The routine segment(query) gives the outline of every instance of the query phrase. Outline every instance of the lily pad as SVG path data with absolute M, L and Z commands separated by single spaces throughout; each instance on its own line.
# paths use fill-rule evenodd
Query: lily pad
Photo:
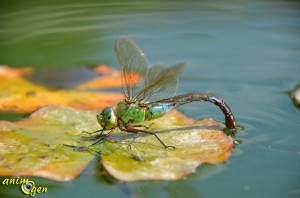
M 113 105 L 124 98 L 123 94 L 109 93 L 100 93 L 85 91 L 74 90 L 70 89 L 55 90 L 35 84 L 21 77 L 31 72 L 30 68 L 24 69 L 18 69 L 10 68 L 6 66 L 2 66 L 0 69 L 0 111 L 19 113 L 30 113 L 44 106 L 52 105 L 63 106 L 68 106 L 83 109 L 97 109 Z M 98 88 L 117 86 L 116 83 L 120 86 L 121 78 L 117 71 L 102 66 L 95 69 L 99 72 L 103 74 L 102 78 L 98 78 Z M 93 83 L 95 79 L 91 83 L 87 82 L 81 85 L 80 89 L 94 88 L 96 87 Z
M 38 176 L 63 181 L 72 179 L 78 176 L 82 170 L 94 156 L 88 152 L 71 152 L 63 145 L 64 143 L 75 144 L 77 140 L 81 135 L 81 131 L 85 129 L 91 129 L 94 123 L 89 118 L 95 118 L 96 111 L 91 111 L 77 110 L 72 108 L 64 107 L 45 107 L 32 114 L 28 119 L 16 122 L 0 121 L 0 176 Z
M 177 180 L 196 170 L 198 166 L 204 163 L 214 164 L 224 162 L 230 157 L 233 146 L 233 141 L 231 137 L 224 134 L 218 123 L 211 119 L 195 120 L 186 117 L 177 111 L 172 111 L 163 117 L 143 124 L 150 127 L 165 144 L 176 147 L 176 149 L 165 149 L 154 136 L 146 134 L 127 133 L 117 130 L 105 141 L 90 148 L 101 153 L 101 160 L 105 168 L 111 175 L 120 180 L 125 181 L 148 180 Z M 94 156 L 88 151 L 77 151 L 62 144 L 82 146 L 89 145 L 94 141 L 89 134 L 80 133 L 84 131 L 94 131 L 100 128 L 95 116 L 99 111 L 81 110 L 66 107 L 45 107 L 32 114 L 28 119 L 16 122 L 0 121 L 0 176 L 38 176 L 63 181 L 73 179 L 78 175 Z
M 186 117 L 177 111 L 172 111 L 164 117 L 151 122 L 145 122 L 144 125 L 149 126 L 154 130 L 160 130 L 156 133 L 162 141 L 167 145 L 173 146 L 177 149 L 165 149 L 156 138 L 150 135 L 141 135 L 132 140 L 123 140 L 121 145 L 119 142 L 107 141 L 104 144 L 107 149 L 108 147 L 110 152 L 103 152 L 102 157 L 102 163 L 109 173 L 118 179 L 125 181 L 148 180 L 176 180 L 184 177 L 190 173 L 195 172 L 198 166 L 204 163 L 213 164 L 219 163 L 227 161 L 231 154 L 233 146 L 233 141 L 231 137 L 224 134 L 220 128 L 218 123 L 211 119 L 206 119 L 197 121 Z

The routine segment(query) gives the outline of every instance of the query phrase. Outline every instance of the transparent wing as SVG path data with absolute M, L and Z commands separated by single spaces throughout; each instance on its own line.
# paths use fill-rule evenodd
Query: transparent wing
M 155 65 L 151 65 L 151 66 L 148 70 L 147 77 L 146 75 L 144 86 L 135 97 L 137 100 L 147 102 L 153 102 L 174 96 L 175 94 L 178 82 L 178 77 L 182 72 L 185 66 L 184 64 L 178 64 L 173 66 L 169 68 L 161 64 L 153 64 Z
M 146 58 L 144 54 L 141 50 L 133 41 L 126 37 L 121 37 L 117 39 L 115 47 L 116 53 L 119 63 L 121 67 L 122 75 L 122 85 L 123 91 L 127 100 L 133 100 L 137 94 L 141 91 L 144 86 L 144 80 L 147 74 L 147 70 L 148 64 Z

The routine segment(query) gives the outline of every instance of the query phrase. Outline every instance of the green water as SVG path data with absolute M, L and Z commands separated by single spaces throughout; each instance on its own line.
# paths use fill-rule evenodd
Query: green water
M 64 183 L 35 178 L 36 185 L 48 187 L 48 192 L 40 197 L 181 197 L 231 197 L 259 198 L 300 197 L 300 111 L 296 109 L 286 92 L 294 88 L 300 81 L 300 4 L 296 1 L 245 1 L 239 0 L 211 1 L 92 1 L 0 1 L 0 63 L 20 67 L 26 66 L 43 67 L 77 67 L 102 63 L 118 68 L 114 50 L 115 39 L 121 35 L 127 35 L 140 45 L 150 62 L 160 61 L 168 65 L 184 61 L 187 65 L 178 85 L 178 94 L 201 91 L 218 93 L 231 107 L 237 119 L 237 124 L 246 128 L 237 135 L 244 143 L 236 148 L 233 155 L 226 164 L 202 167 L 195 173 L 180 181 L 117 183 L 100 176 L 94 176 L 93 172 L 98 165 L 96 158 L 78 179 Z M 196 118 L 211 117 L 222 122 L 224 118 L 220 111 L 212 105 L 193 103 L 180 108 L 186 115 Z M 17 187 L 0 186 L 0 195 L 7 197 L 23 197 Z M 0 116 L 5 120 L 5 114 Z M 9 119 L 13 115 L 7 115 Z

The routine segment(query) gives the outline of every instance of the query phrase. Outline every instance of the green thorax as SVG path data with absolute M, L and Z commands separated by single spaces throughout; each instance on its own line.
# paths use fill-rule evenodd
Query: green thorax
M 129 104 L 127 104 L 125 100 L 122 100 L 114 109 L 115 113 L 118 119 L 119 119 L 124 123 L 122 124 L 133 123 L 138 123 L 143 121 L 147 121 L 151 120 L 164 116 L 166 112 L 167 112 L 175 107 L 175 105 L 173 104 L 144 104 L 137 102 Z
M 137 123 L 141 122 L 145 120 L 145 112 L 146 108 L 143 108 L 139 107 L 138 102 L 127 104 L 125 100 L 122 101 L 116 105 L 114 110 L 117 117 L 117 118 L 123 122 L 123 124 L 132 123 Z

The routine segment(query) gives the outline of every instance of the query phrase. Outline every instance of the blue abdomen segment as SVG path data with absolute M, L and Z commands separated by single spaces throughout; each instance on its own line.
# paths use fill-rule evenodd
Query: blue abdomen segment
M 175 106 L 175 105 L 171 103 L 166 103 L 168 104 L 153 104 L 148 108 L 147 108 L 145 116 L 145 120 L 147 121 L 161 117 L 165 115 L 168 111 L 172 110 Z

